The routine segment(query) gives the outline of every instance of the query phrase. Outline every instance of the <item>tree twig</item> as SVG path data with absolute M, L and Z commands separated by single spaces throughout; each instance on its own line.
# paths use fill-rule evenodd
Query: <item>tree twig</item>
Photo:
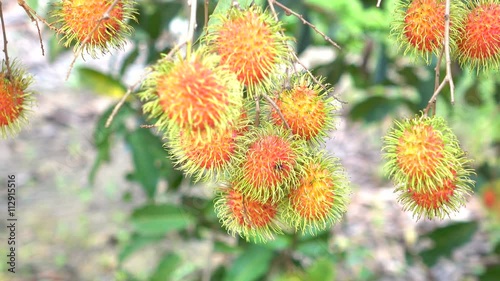
M 113 2 L 103 14 L 99 19 L 94 27 L 87 35 L 81 43 L 76 51 L 73 59 L 71 63 L 68 71 L 66 76 L 66 80 L 68 80 L 70 74 L 78 57 L 81 55 L 86 45 L 90 39 L 91 37 L 97 30 L 104 20 L 106 20 L 110 18 L 110 13 L 118 3 L 120 1 L 118 0 L 114 0 Z
M 47 20 L 37 14 L 36 11 L 31 8 L 25 1 L 26 0 L 18 0 L 18 5 L 22 7 L 28 15 L 33 22 L 34 18 L 36 18 L 37 19 L 47 26 L 50 29 L 57 32 L 58 31 L 57 28 L 56 28 L 49 23 L 48 24 Z
M 3 14 L 3 5 L 1 0 L 0 2 L 0 17 L 4 42 L 4 47 L 3 51 L 5 54 L 5 62 L 7 70 L 7 74 L 6 77 L 9 81 L 11 79 L 11 75 L 12 73 L 9 60 L 7 45 L 8 43 L 5 28 L 5 26 Z
M 277 105 L 267 94 L 263 93 L 261 93 L 262 97 L 264 97 L 268 102 L 276 111 L 280 117 L 284 125 L 287 129 L 291 131 L 291 129 L 289 125 L 281 111 Z
M 255 113 L 255 117 L 254 126 L 257 127 L 260 125 L 260 95 L 256 95 L 255 98 L 256 106 Z
M 208 16 L 209 8 L 209 0 L 205 0 L 204 3 L 204 29 L 207 30 L 208 20 L 209 14 Z
M 335 47 L 339 49 L 341 49 L 341 47 L 335 42 L 325 34 L 319 30 L 316 26 L 306 20 L 305 20 L 303 16 L 295 12 L 289 8 L 279 2 L 275 0 L 270 1 L 274 4 L 275 4 L 284 10 L 287 15 L 290 14 L 294 15 L 296 17 L 300 20 L 301 20 L 303 24 L 307 25 L 312 28 L 315 32 L 321 35 L 324 39 L 324 40 L 328 42 Z
M 382 0 L 378 0 L 376 6 L 378 9 L 380 7 Z
M 446 74 L 442 81 L 439 85 L 435 90 L 432 96 L 429 101 L 427 106 L 424 110 L 424 115 L 427 116 L 429 111 L 432 106 L 436 101 L 437 97 L 447 83 L 449 84 L 450 90 L 451 100 L 452 106 L 454 103 L 454 84 L 452 74 L 451 66 L 450 45 L 449 32 L 450 34 L 450 0 L 446 0 L 445 7 L 445 14 L 444 18 L 445 20 L 444 49 L 444 53 L 446 61 Z
M 40 45 L 41 46 L 42 56 L 46 55 L 45 54 L 44 47 L 42 39 L 41 31 L 39 26 L 38 21 L 33 14 L 33 12 L 36 16 L 36 12 L 27 5 L 24 0 L 18 0 L 18 5 L 22 7 L 25 11 L 28 16 L 31 20 L 31 21 L 35 23 L 38 33 Z M 51 27 L 48 24 L 49 28 Z
M 196 19 L 197 1 L 195 0 L 190 0 L 188 1 L 190 8 L 190 16 L 188 28 L 187 41 L 187 52 L 188 56 L 190 54 L 194 39 L 194 31 L 196 27 Z

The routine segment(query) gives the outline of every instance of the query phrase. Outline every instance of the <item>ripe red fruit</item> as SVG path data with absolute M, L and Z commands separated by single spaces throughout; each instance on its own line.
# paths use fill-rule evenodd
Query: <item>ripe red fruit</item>
M 462 65 L 486 69 L 499 69 L 500 59 L 500 2 L 492 0 L 485 0 L 481 1 L 470 1 L 470 9 L 463 25 L 460 29 L 460 34 L 458 38 L 458 57 Z
M 236 233 L 247 240 L 262 241 L 266 241 L 273 238 L 273 233 L 282 233 L 278 224 L 278 205 L 268 200 L 263 202 L 253 199 L 246 195 L 232 188 L 221 188 L 218 193 L 215 203 L 215 210 L 223 226 L 227 228 L 230 233 L 234 234 Z

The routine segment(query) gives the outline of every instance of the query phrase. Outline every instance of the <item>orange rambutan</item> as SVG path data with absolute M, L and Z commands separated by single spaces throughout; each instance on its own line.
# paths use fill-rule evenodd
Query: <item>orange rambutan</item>
M 332 224 L 338 222 L 346 211 L 349 191 L 347 178 L 337 158 L 330 157 L 324 152 L 317 152 L 305 161 L 303 171 L 304 171 L 297 186 L 291 189 L 286 199 L 286 205 L 283 216 L 285 221 L 291 225 L 296 229 L 314 234 L 318 231 L 324 230 Z
M 253 128 L 242 137 L 236 156 L 235 168 L 232 177 L 232 182 L 235 182 L 234 188 L 253 199 L 264 202 L 270 199 L 274 202 L 281 200 L 290 189 L 297 184 L 301 166 L 301 160 L 304 156 L 305 143 L 300 140 L 294 139 L 292 135 L 279 128 L 274 127 L 269 124 L 264 124 L 263 127 Z
M 427 217 L 428 219 L 432 219 L 436 217 L 441 219 L 451 214 L 451 212 L 457 212 L 459 208 L 465 205 L 466 199 L 472 192 L 471 186 L 473 183 L 469 178 L 471 171 L 463 167 L 459 167 L 458 171 L 454 170 L 450 170 L 452 176 L 448 178 L 444 178 L 439 186 L 433 189 L 427 189 L 427 191 L 418 191 L 412 187 L 411 183 L 398 188 L 399 195 L 398 199 L 402 204 L 405 211 L 408 210 L 412 212 L 418 219 L 421 217 Z
M 385 145 L 384 149 L 385 153 L 384 157 L 388 160 L 384 166 L 390 178 L 397 184 L 410 184 L 417 192 L 426 192 L 434 190 L 441 185 L 444 179 L 453 177 L 449 167 L 460 167 L 462 159 L 464 154 L 459 145 L 456 137 L 448 126 L 443 118 L 437 117 L 428 117 L 422 116 L 406 120 L 401 123 L 396 121 L 394 126 L 384 138 Z
M 165 129 L 178 127 L 184 130 L 192 130 L 198 132 L 209 130 L 222 130 L 232 126 L 241 113 L 243 96 L 241 84 L 237 81 L 236 76 L 225 67 L 218 64 L 220 57 L 214 54 L 205 53 L 202 49 L 177 61 L 161 60 L 154 67 L 154 71 L 147 79 L 145 83 L 146 90 L 140 94 L 141 98 L 147 102 L 142 109 L 153 117 L 159 117 L 156 126 L 161 129 Z
M 66 47 L 76 42 L 76 48 L 83 44 L 85 49 L 92 57 L 96 56 L 95 50 L 101 50 L 104 54 L 110 47 L 117 48 L 122 47 L 125 41 L 125 37 L 131 33 L 132 27 L 126 23 L 129 20 L 135 20 L 135 11 L 134 7 L 135 1 L 131 0 L 119 0 L 115 5 L 113 0 L 65 0 L 56 3 L 55 8 L 51 14 L 54 19 L 56 24 L 60 26 L 58 32 L 62 34 L 62 38 L 65 42 Z
M 27 89 L 32 82 L 32 77 L 23 70 L 15 63 L 10 66 L 10 73 L 4 62 L 3 61 L 0 73 L 0 135 L 5 138 L 9 135 L 13 136 L 17 134 L 22 126 L 27 122 L 27 114 L 33 102 L 32 95 L 33 93 Z
M 219 23 L 212 26 L 207 37 L 208 45 L 217 53 L 221 56 L 221 64 L 227 65 L 233 72 L 237 74 L 238 80 L 249 89 L 250 96 L 253 95 L 257 86 L 266 86 L 265 81 L 278 71 L 278 66 L 287 62 L 288 51 L 287 42 L 288 38 L 282 35 L 282 26 L 267 12 L 263 12 L 258 6 L 251 6 L 247 9 L 241 10 L 235 7 L 230 8 L 228 13 L 217 15 Z
M 282 233 L 278 223 L 278 204 L 268 200 L 263 202 L 254 199 L 231 187 L 224 187 L 219 189 L 215 202 L 215 210 L 223 226 L 233 235 L 236 233 L 248 241 L 250 240 L 262 242 L 273 239 L 273 233 Z
M 458 56 L 459 60 L 462 65 L 485 70 L 492 68 L 498 70 L 500 65 L 500 2 L 497 0 L 476 0 L 474 1 L 469 1 L 469 10 L 465 18 L 465 22 L 460 28 L 457 46 L 458 48 Z
M 323 137 L 327 136 L 328 131 L 335 129 L 333 117 L 333 112 L 335 108 L 333 105 L 333 99 L 328 97 L 329 90 L 326 92 L 318 85 L 312 82 L 308 75 L 305 74 L 292 78 L 290 87 L 282 91 L 274 101 L 284 118 L 280 116 L 275 108 L 271 108 L 271 119 L 274 124 L 284 126 L 283 119 L 284 119 L 294 134 L 307 141 L 312 141 L 317 142 Z
M 438 53 L 442 48 L 444 40 L 445 28 L 445 0 L 404 0 L 399 3 L 394 16 L 391 32 L 405 49 L 405 53 L 410 51 L 421 56 L 429 63 L 429 58 L 432 53 Z M 457 1 L 452 1 L 450 9 L 450 43 L 454 47 L 454 40 L 457 35 L 457 28 L 460 24 L 461 16 L 464 10 L 463 5 Z

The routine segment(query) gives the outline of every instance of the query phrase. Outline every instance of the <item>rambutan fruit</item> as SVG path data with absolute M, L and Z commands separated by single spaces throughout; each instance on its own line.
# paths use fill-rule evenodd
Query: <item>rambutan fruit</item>
M 423 57 L 428 64 L 430 62 L 429 58 L 432 53 L 436 54 L 440 52 L 443 47 L 445 30 L 445 0 L 402 0 L 398 5 L 395 12 L 394 19 L 391 25 L 391 33 L 405 50 L 404 53 L 411 52 Z M 457 33 L 457 29 L 461 21 L 464 8 L 460 1 L 452 1 L 450 9 L 450 44 L 453 48 Z
M 453 212 L 457 212 L 459 208 L 465 205 L 467 197 L 472 193 L 471 187 L 474 183 L 470 178 L 472 171 L 465 167 L 468 164 L 464 162 L 457 170 L 450 169 L 452 176 L 448 178 L 444 178 L 436 188 L 429 188 L 425 191 L 418 191 L 414 189 L 411 183 L 403 185 L 396 190 L 399 194 L 398 201 L 402 204 L 405 211 L 411 211 L 419 220 L 422 216 L 431 219 L 437 218 L 442 219 L 448 216 Z
M 465 18 L 464 24 L 460 27 L 457 46 L 458 59 L 462 66 L 469 66 L 473 68 L 488 70 L 489 69 L 500 70 L 500 2 L 497 0 L 475 0 L 469 1 L 469 10 Z
M 248 241 L 252 240 L 255 242 L 265 242 L 274 238 L 273 233 L 281 233 L 281 229 L 279 225 L 279 212 L 278 203 L 274 203 L 270 200 L 262 202 L 252 198 L 237 190 L 231 187 L 223 187 L 218 190 L 214 205 L 216 213 L 223 226 L 233 235 L 237 233 L 243 238 Z
M 286 202 L 283 214 L 284 221 L 303 233 L 308 232 L 314 235 L 318 231 L 324 230 L 340 220 L 342 216 L 346 211 L 349 192 L 348 180 L 342 167 L 337 158 L 331 157 L 324 152 L 315 152 L 305 162 L 303 166 L 303 172 L 300 178 L 298 185 L 290 190 L 288 196 L 284 199 Z
M 32 82 L 32 77 L 29 75 L 15 63 L 11 64 L 9 71 L 3 60 L 0 73 L 0 133 L 3 138 L 9 136 L 15 136 L 20 131 L 21 127 L 27 123 L 27 113 L 29 112 L 33 102 L 32 94 L 34 93 L 27 89 Z
M 92 57 L 96 57 L 96 50 L 100 50 L 103 54 L 111 48 L 119 48 L 124 45 L 126 36 L 130 35 L 132 28 L 127 22 L 130 20 L 135 20 L 135 1 L 131 0 L 120 0 L 112 7 L 114 0 L 64 0 L 56 3 L 51 15 L 58 27 L 58 33 L 62 34 L 61 40 L 65 41 L 64 45 L 69 46 L 76 42 L 75 48 L 79 48 L 84 44 L 84 50 L 89 53 Z
M 264 12 L 258 7 L 253 5 L 243 11 L 233 6 L 227 13 L 215 15 L 219 20 L 217 24 L 212 25 L 206 37 L 207 45 L 211 46 L 213 50 L 221 56 L 221 64 L 227 65 L 233 72 L 237 74 L 238 80 L 249 89 L 249 95 L 253 96 L 256 87 L 261 86 L 266 87 L 269 83 L 269 77 L 277 73 L 280 65 L 288 63 L 288 51 L 287 43 L 288 37 L 283 35 L 280 23 L 273 18 L 268 12 Z
M 147 103 L 143 106 L 144 113 L 149 113 L 150 117 L 159 118 L 155 125 L 162 130 L 171 127 L 178 127 L 184 130 L 192 130 L 198 132 L 216 129 L 223 130 L 232 126 L 241 113 L 243 98 L 243 92 L 241 84 L 236 80 L 236 75 L 228 70 L 226 66 L 219 65 L 220 56 L 205 52 L 203 48 L 185 57 L 174 61 L 162 59 L 153 68 L 154 70 L 144 83 L 146 89 L 140 95 L 141 99 Z
M 278 97 L 274 100 L 283 117 L 280 116 L 275 108 L 271 108 L 271 119 L 274 124 L 284 126 L 283 118 L 294 134 L 307 141 L 312 141 L 316 143 L 322 138 L 327 136 L 328 131 L 335 129 L 334 119 L 333 119 L 335 107 L 333 105 L 333 98 L 328 96 L 329 89 L 326 93 L 321 86 L 313 82 L 307 74 L 302 75 L 291 78 L 290 87 L 278 91 Z
M 422 193 L 429 192 L 437 189 L 442 185 L 444 180 L 453 177 L 449 167 L 461 167 L 464 157 L 464 153 L 460 147 L 457 139 L 455 135 L 448 126 L 443 118 L 439 117 L 427 117 L 423 115 L 411 119 L 407 119 L 402 122 L 395 122 L 395 126 L 390 130 L 384 138 L 384 156 L 387 161 L 384 167 L 390 178 L 394 181 L 396 185 L 410 185 L 415 192 Z
M 253 128 L 241 137 L 241 142 L 238 142 L 238 149 L 235 158 L 234 169 L 231 182 L 234 182 L 234 188 L 246 195 L 250 198 L 265 202 L 270 199 L 274 202 L 281 200 L 290 189 L 298 184 L 298 178 L 301 172 L 301 160 L 304 156 L 305 148 L 305 142 L 294 138 L 291 134 L 278 127 L 274 127 L 267 123 L 263 123 L 261 127 Z

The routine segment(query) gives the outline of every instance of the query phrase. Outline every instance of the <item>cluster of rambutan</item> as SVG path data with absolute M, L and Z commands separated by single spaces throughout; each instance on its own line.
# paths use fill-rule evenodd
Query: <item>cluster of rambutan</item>
M 305 74 L 294 74 L 288 77 L 281 73 L 290 64 L 289 49 L 280 24 L 268 13 L 255 6 L 244 9 L 233 7 L 223 14 L 213 15 L 218 21 L 211 25 L 196 51 L 188 52 L 185 57 L 163 58 L 158 61 L 144 84 L 144 90 L 139 95 L 145 103 L 143 108 L 145 113 L 156 120 L 155 126 L 165 135 L 171 156 L 179 168 L 197 181 L 217 182 L 215 209 L 220 220 L 230 233 L 239 235 L 248 240 L 261 241 L 272 239 L 274 234 L 290 230 L 314 233 L 327 228 L 333 223 L 339 221 L 346 208 L 348 192 L 348 181 L 338 159 L 327 155 L 320 147 L 323 137 L 335 127 L 333 116 L 335 108 L 328 92 Z
M 500 66 L 500 0 L 472 0 L 470 1 L 451 1 L 449 18 L 450 24 L 450 40 L 451 55 L 459 60 L 461 65 L 479 69 L 489 69 L 498 70 Z M 429 62 L 430 54 L 440 54 L 443 50 L 445 35 L 445 0 L 401 0 L 395 14 L 392 26 L 392 32 L 404 48 L 405 52 L 409 51 L 422 56 Z
M 404 209 L 412 211 L 417 218 L 424 217 L 431 219 L 436 217 L 441 219 L 456 211 L 465 204 L 467 196 L 471 195 L 473 182 L 470 178 L 472 172 L 469 166 L 470 160 L 466 158 L 464 152 L 460 147 L 456 137 L 441 117 L 427 117 L 423 115 L 414 118 L 405 120 L 401 123 L 397 122 L 384 138 L 385 145 L 384 150 L 387 161 L 385 165 L 386 172 L 396 185 L 396 191 L 399 195 L 399 200 L 402 204 Z

